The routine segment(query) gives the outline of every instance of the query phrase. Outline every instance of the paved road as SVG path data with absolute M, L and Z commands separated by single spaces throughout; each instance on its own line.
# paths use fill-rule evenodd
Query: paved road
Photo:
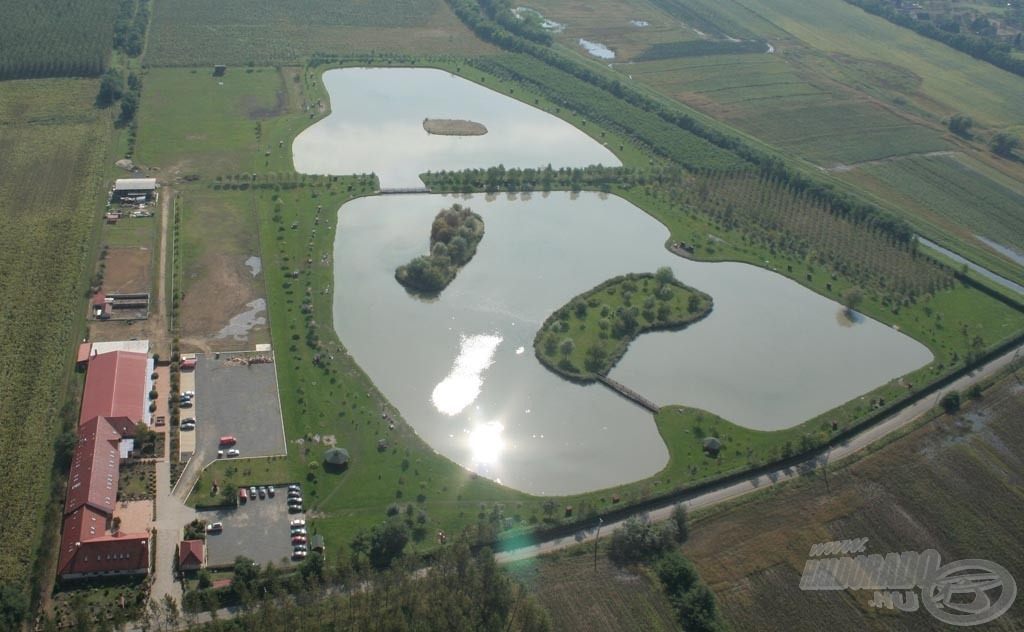
M 155 523 L 157 534 L 155 571 L 151 591 L 151 599 L 160 602 L 166 594 L 172 596 L 179 605 L 182 599 L 181 585 L 175 581 L 173 575 L 175 548 L 181 536 L 183 526 L 195 518 L 195 511 L 181 502 L 171 493 L 170 480 L 170 463 L 167 459 L 156 462 L 156 511 L 157 519 Z
M 973 384 L 991 376 L 1017 358 L 1024 349 L 1024 345 L 1010 351 L 973 372 L 958 379 L 941 391 L 902 409 L 888 418 L 861 432 L 823 454 L 815 455 L 793 466 L 782 468 L 748 480 L 720 486 L 695 496 L 687 498 L 683 501 L 688 510 L 706 508 L 791 479 L 829 463 L 833 463 L 856 453 L 888 435 L 914 421 L 935 407 L 943 393 L 953 390 L 965 390 Z M 545 541 L 529 546 L 498 553 L 494 556 L 500 564 L 531 558 L 592 541 L 598 536 L 597 528 L 591 528 L 569 537 L 562 537 Z M 670 505 L 646 513 L 650 520 L 656 521 L 668 518 L 674 506 Z M 621 528 L 626 519 L 601 525 L 600 533 L 606 535 Z

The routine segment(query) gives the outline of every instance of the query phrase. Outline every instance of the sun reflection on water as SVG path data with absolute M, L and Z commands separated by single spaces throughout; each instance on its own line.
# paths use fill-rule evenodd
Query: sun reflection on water
M 474 425 L 473 429 L 469 432 L 468 441 L 473 463 L 479 466 L 495 465 L 499 460 L 504 449 L 505 445 L 502 435 L 505 427 L 499 422 L 493 421 Z
M 461 336 L 460 350 L 452 369 L 445 379 L 433 389 L 431 400 L 435 408 L 440 412 L 450 416 L 458 414 L 475 401 L 480 393 L 483 382 L 482 372 L 493 364 L 494 353 L 503 339 L 500 335 L 486 335 Z

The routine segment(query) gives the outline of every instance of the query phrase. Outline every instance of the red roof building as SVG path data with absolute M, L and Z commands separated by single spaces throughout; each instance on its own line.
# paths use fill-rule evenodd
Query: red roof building
M 79 426 L 79 443 L 73 455 L 64 514 L 70 514 L 87 505 L 99 511 L 112 514 L 115 506 L 119 477 L 119 450 L 120 436 L 104 418 L 95 417 Z
M 68 539 L 66 528 L 57 572 L 63 579 L 75 579 L 85 577 L 111 575 L 147 574 L 150 566 L 149 534 L 106 535 L 89 540 L 81 541 Z
M 126 417 L 136 422 L 144 419 L 147 396 L 146 392 L 148 359 L 146 354 L 126 351 L 116 351 L 91 357 L 89 363 L 80 416 L 80 424 L 98 416 L 107 417 Z
M 203 540 L 183 540 L 179 546 L 179 570 L 184 571 L 198 570 L 205 565 L 205 549 Z

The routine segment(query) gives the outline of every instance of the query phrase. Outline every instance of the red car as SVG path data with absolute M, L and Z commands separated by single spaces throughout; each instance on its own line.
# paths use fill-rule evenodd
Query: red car
M 234 445 L 237 441 L 235 437 L 230 435 L 220 437 L 219 442 L 221 446 L 227 446 Z
M 291 541 L 293 545 L 301 544 L 305 544 L 307 542 L 307 538 L 304 536 L 298 535 L 300 536 L 294 536 Z
M 247 499 L 247 494 L 245 488 L 240 488 L 239 491 L 239 498 L 242 503 L 246 502 L 248 498 Z

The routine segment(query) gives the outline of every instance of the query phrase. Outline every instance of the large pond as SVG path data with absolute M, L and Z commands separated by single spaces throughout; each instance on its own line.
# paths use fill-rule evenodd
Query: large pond
M 550 164 L 558 168 L 594 165 L 617 166 L 621 163 L 612 152 L 573 126 L 548 113 L 441 70 L 406 68 L 380 69 L 354 68 L 324 72 L 323 81 L 331 96 L 331 114 L 297 136 L 292 146 L 296 171 L 307 173 L 326 174 L 377 173 L 383 188 L 422 187 L 418 176 L 423 172 L 495 166 L 534 168 Z M 489 130 L 484 136 L 445 136 L 428 134 L 423 127 L 424 118 L 466 119 L 481 123 Z
M 543 320 L 572 297 L 614 275 L 671 266 L 680 280 L 714 296 L 713 314 L 682 332 L 641 335 L 611 375 L 659 404 L 679 403 L 706 409 L 745 426 L 768 430 L 790 427 L 928 363 L 932 357 L 927 347 L 872 319 L 846 320 L 841 306 L 777 274 L 746 264 L 693 262 L 676 257 L 663 248 L 668 230 L 641 210 L 620 198 L 592 193 L 553 193 L 526 198 L 422 195 L 367 197 L 348 203 L 340 210 L 335 251 L 335 328 L 354 357 L 420 435 L 438 452 L 465 466 L 512 487 L 534 493 L 573 493 L 628 482 L 654 474 L 667 462 L 667 451 L 650 414 L 599 385 L 583 387 L 564 381 L 540 365 L 532 351 L 533 338 Z M 393 278 L 395 267 L 428 250 L 431 221 L 439 209 L 458 201 L 483 215 L 487 230 L 475 257 L 436 301 L 424 301 L 411 296 Z

